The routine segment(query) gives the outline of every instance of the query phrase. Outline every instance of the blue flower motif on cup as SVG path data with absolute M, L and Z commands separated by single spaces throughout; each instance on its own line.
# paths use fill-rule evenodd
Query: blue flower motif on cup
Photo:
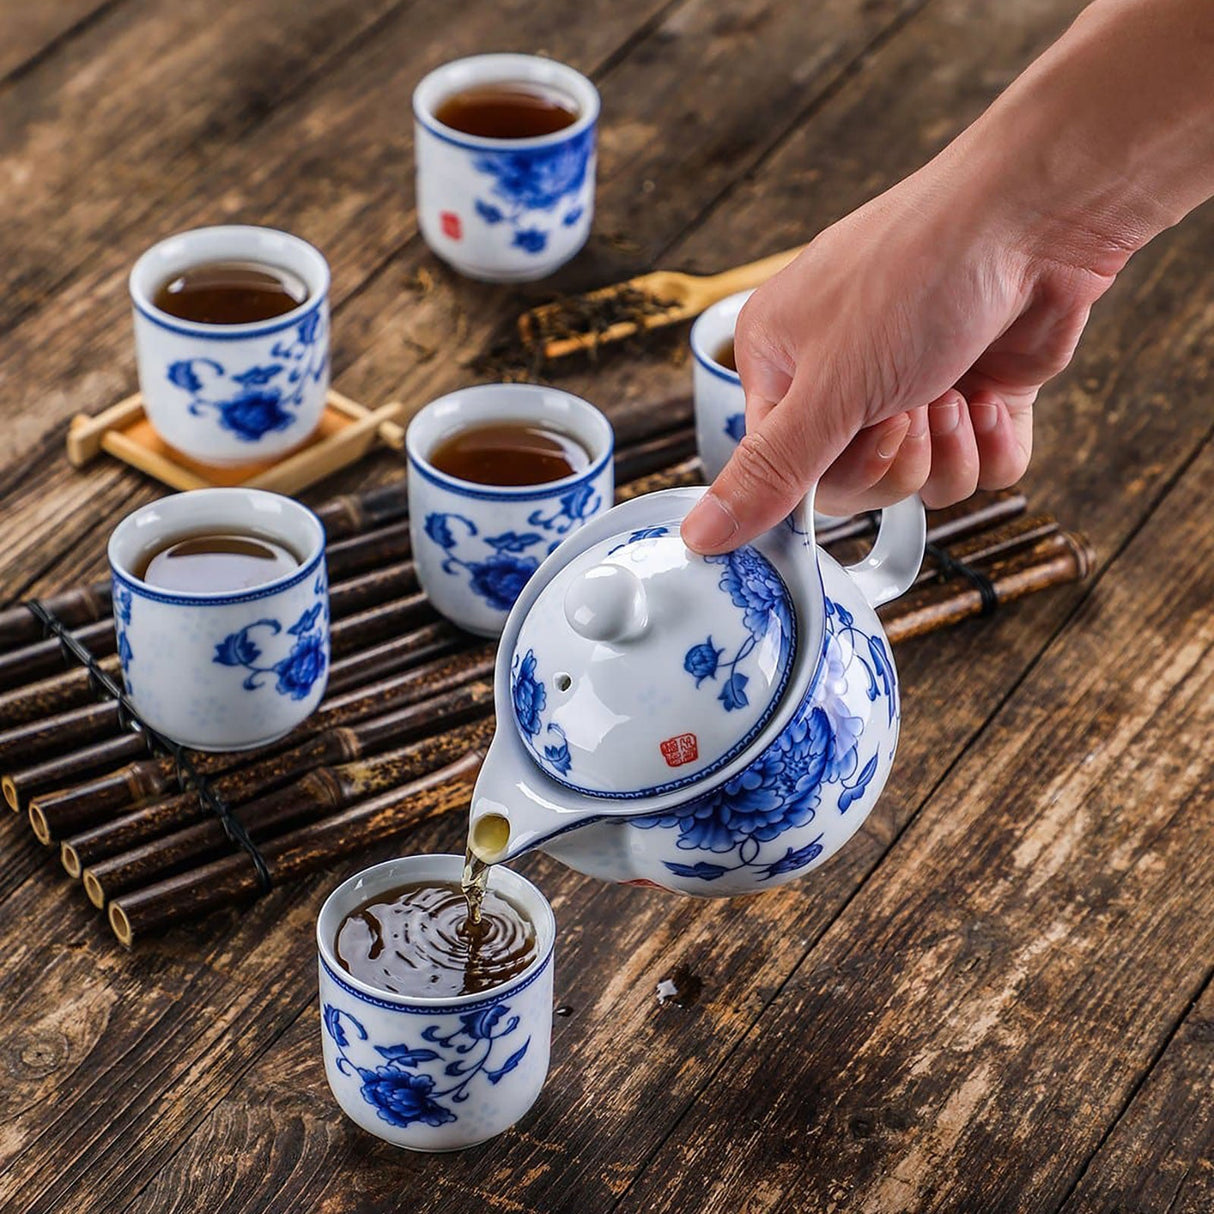
M 554 551 L 564 536 L 596 514 L 602 504 L 601 496 L 595 492 L 591 483 L 587 481 L 574 486 L 559 498 L 557 509 L 547 516 L 542 508 L 532 512 L 527 519 L 529 525 L 539 527 L 544 531 L 559 537 L 549 544 L 548 553 Z
M 747 634 L 731 658 L 725 659 L 726 648 L 714 645 L 711 635 L 687 650 L 683 663 L 684 670 L 695 678 L 697 688 L 706 680 L 716 681 L 721 676 L 718 698 L 727 712 L 747 707 L 750 703 L 745 690 L 750 678 L 738 669 L 751 655 L 773 626 L 778 629 L 779 664 L 782 669 L 787 663 L 793 635 L 793 619 L 789 606 L 788 592 L 772 566 L 752 549 L 745 547 L 732 553 L 705 558 L 706 562 L 723 565 L 719 586 L 743 612 L 743 623 Z
M 562 776 L 567 775 L 572 767 L 572 757 L 564 730 L 554 722 L 543 724 L 542 715 L 547 705 L 547 692 L 542 682 L 536 678 L 537 659 L 533 649 L 528 649 L 524 655 L 515 655 L 511 676 L 512 701 L 516 719 L 527 743 L 540 760 Z
M 361 1095 L 383 1121 L 401 1128 L 417 1123 L 438 1127 L 459 1120 L 456 1106 L 470 1099 L 472 1082 L 479 1076 L 494 1086 L 521 1063 L 530 1045 L 530 1037 L 499 1062 L 498 1043 L 513 1035 L 521 1020 L 504 1002 L 459 1015 L 459 1027 L 445 1034 L 441 1025 L 430 1025 L 419 1034 L 424 1045 L 372 1043 L 364 1026 L 353 1014 L 332 1004 L 323 1005 L 323 1028 L 337 1048 L 336 1068 L 341 1074 L 361 1079 Z
M 536 556 L 522 554 L 542 543 L 544 537 L 536 532 L 517 532 L 509 530 L 494 536 L 482 536 L 474 521 L 455 513 L 433 512 L 426 516 L 424 527 L 425 535 L 446 553 L 441 566 L 445 573 L 452 576 L 467 575 L 472 591 L 497 611 L 509 611 L 527 581 L 540 564 Z M 477 560 L 455 551 L 473 539 L 490 551 Z M 457 528 L 463 535 L 457 536 Z
M 243 441 L 254 443 L 268 433 L 287 429 L 297 420 L 294 411 L 301 404 L 308 381 L 319 381 L 326 371 L 328 356 L 323 344 L 324 326 L 319 307 L 295 325 L 293 339 L 276 341 L 269 353 L 270 361 L 231 371 L 213 358 L 195 358 L 175 361 L 168 366 L 167 380 L 189 396 L 188 411 L 198 417 L 213 411 L 220 426 Z
M 490 226 L 505 224 L 513 230 L 512 246 L 530 255 L 540 254 L 546 249 L 550 232 L 540 225 L 537 214 L 556 211 L 565 199 L 573 198 L 574 203 L 560 218 L 561 225 L 571 227 L 582 217 L 584 207 L 576 201 L 585 183 L 596 136 L 592 127 L 561 143 L 538 148 L 488 152 L 473 159 L 474 170 L 494 180 L 490 191 L 499 202 L 477 199 L 474 210 L 481 221 Z
M 115 579 L 112 585 L 112 604 L 115 623 L 117 651 L 128 694 L 130 690 L 129 670 L 133 659 L 133 653 L 127 633 L 131 620 L 133 597 L 129 589 Z
M 680 850 L 707 852 L 715 858 L 687 862 L 664 860 L 665 868 L 679 877 L 713 881 L 744 868 L 753 870 L 757 884 L 806 867 L 822 854 L 821 835 L 775 858 L 759 856 L 765 846 L 789 830 L 809 825 L 822 809 L 822 800 L 832 789 L 835 811 L 842 814 L 863 795 L 876 773 L 880 756 L 876 746 L 864 762 L 864 722 L 849 711 L 846 698 L 850 673 L 863 670 L 868 700 L 887 699 L 890 724 L 897 712 L 891 666 L 882 640 L 858 629 L 849 611 L 827 599 L 825 652 L 816 687 L 775 740 L 750 765 L 715 790 L 664 813 L 633 819 L 633 826 L 678 830 L 675 846 Z M 721 652 L 709 640 L 687 652 L 684 668 L 707 679 L 717 670 Z M 744 582 L 740 578 L 734 603 L 754 607 L 771 592 L 767 583 Z
M 326 660 L 323 629 L 318 627 L 325 607 L 319 601 L 310 607 L 285 631 L 296 638 L 292 648 L 285 657 L 270 665 L 257 665 L 263 653 L 251 635 L 258 629 L 267 629 L 269 636 L 276 636 L 284 630 L 276 619 L 263 618 L 228 635 L 215 646 L 214 663 L 234 667 L 242 667 L 249 672 L 242 684 L 244 690 L 253 691 L 265 685 L 264 676 L 275 675 L 275 692 L 295 700 L 305 699 L 325 672 Z
M 746 433 L 744 413 L 740 412 L 729 415 L 726 419 L 723 432 L 735 443 L 740 442 Z

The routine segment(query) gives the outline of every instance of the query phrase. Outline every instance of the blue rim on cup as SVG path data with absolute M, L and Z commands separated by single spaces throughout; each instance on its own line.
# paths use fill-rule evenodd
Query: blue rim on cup
M 488 282 L 529 281 L 545 277 L 574 256 L 586 243 L 593 218 L 599 93 L 591 81 L 570 66 L 539 56 L 516 54 L 484 54 L 452 61 L 427 74 L 413 93 L 418 223 L 430 249 L 463 275 Z M 504 139 L 471 135 L 444 125 L 435 115 L 444 99 L 471 87 L 498 83 L 522 83 L 549 89 L 568 99 L 577 108 L 577 121 L 560 131 L 530 138 Z
M 301 238 L 273 229 L 247 225 L 221 225 L 182 232 L 158 242 L 139 257 L 129 275 L 140 389 L 146 415 L 155 430 L 171 447 L 200 462 L 223 466 L 277 458 L 304 443 L 319 425 L 329 390 L 329 268 L 321 253 Z M 153 297 L 160 286 L 190 267 L 214 261 L 256 262 L 284 270 L 303 282 L 308 296 L 295 309 L 269 320 L 228 325 L 188 321 L 158 309 Z
M 489 882 L 513 901 L 536 928 L 537 956 L 522 973 L 488 992 L 448 997 L 401 996 L 377 988 L 349 974 L 335 958 L 335 942 L 341 923 L 351 911 L 375 896 L 405 884 L 427 880 L 458 883 L 465 860 L 457 855 L 416 855 L 383 862 L 350 877 L 329 895 L 316 918 L 322 1048 L 326 1077 L 340 1107 L 359 1126 L 395 1145 L 422 1151 L 452 1151 L 481 1142 L 512 1126 L 532 1107 L 542 1088 L 549 1064 L 556 923 L 549 903 L 533 884 L 509 869 L 494 867 Z
M 561 390 L 535 384 L 489 384 L 459 390 L 431 402 L 416 414 L 407 429 L 408 489 L 413 556 L 419 582 L 436 609 L 462 628 L 480 635 L 498 636 L 522 587 L 543 561 L 567 536 L 614 504 L 613 431 L 606 417 L 588 401 Z M 532 485 L 490 486 L 463 480 L 436 469 L 428 458 L 437 445 L 456 431 L 479 424 L 512 421 L 549 424 L 572 436 L 589 454 L 588 466 L 559 480 Z
M 241 488 L 216 488 L 179 493 L 144 506 L 119 522 L 108 544 L 117 648 L 127 694 L 143 721 L 172 740 L 199 750 L 238 750 L 266 744 L 288 733 L 314 710 L 323 695 L 329 672 L 329 615 L 324 526 L 313 512 L 292 499 L 264 491 Z M 151 586 L 133 571 L 148 553 L 176 538 L 207 531 L 255 531 L 284 545 L 301 560 L 298 569 L 243 590 L 185 593 Z

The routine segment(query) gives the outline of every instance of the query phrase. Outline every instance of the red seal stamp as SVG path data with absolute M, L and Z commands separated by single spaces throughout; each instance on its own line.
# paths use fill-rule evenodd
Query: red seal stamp
M 685 733 L 666 739 L 660 743 L 660 750 L 668 766 L 675 767 L 694 761 L 698 758 L 698 748 L 696 736 L 692 733 Z
M 462 227 L 460 218 L 456 213 L 445 211 L 440 214 L 440 222 L 442 231 L 445 236 L 458 242 L 462 237 Z

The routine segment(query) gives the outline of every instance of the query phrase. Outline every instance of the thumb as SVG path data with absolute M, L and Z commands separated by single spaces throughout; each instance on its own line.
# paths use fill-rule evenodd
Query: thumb
M 719 477 L 684 520 L 681 530 L 683 541 L 695 551 L 708 554 L 731 550 L 776 525 L 794 509 L 812 483 L 816 482 L 847 444 L 850 437 L 838 413 L 821 409 L 805 372 L 798 373 L 785 396 L 753 427 L 748 400 L 747 432 Z

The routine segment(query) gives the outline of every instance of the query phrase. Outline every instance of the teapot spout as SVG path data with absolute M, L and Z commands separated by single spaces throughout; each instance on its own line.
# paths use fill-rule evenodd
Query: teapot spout
M 524 853 L 540 847 L 553 836 L 596 819 L 597 815 L 560 806 L 548 800 L 527 780 L 528 772 L 515 752 L 514 739 L 498 732 L 489 748 L 474 788 L 470 809 L 468 845 L 473 854 L 486 863 L 494 864 L 509 861 Z

